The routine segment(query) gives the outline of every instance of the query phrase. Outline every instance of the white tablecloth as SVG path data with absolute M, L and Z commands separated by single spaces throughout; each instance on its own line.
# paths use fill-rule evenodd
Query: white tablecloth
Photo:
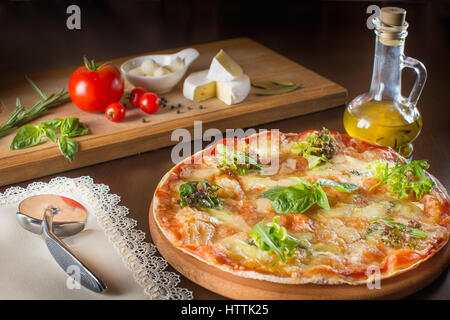
M 25 188 L 13 187 L 0 194 L 0 299 L 192 299 L 192 292 L 178 287 L 179 275 L 165 270 L 167 262 L 157 254 L 154 245 L 144 242 L 145 234 L 135 228 L 137 222 L 127 217 L 128 208 L 118 205 L 120 199 L 117 195 L 109 194 L 109 188 L 104 185 L 94 184 L 90 177 L 81 177 L 76 179 L 56 178 L 48 183 L 34 183 Z M 77 235 L 62 239 L 93 271 L 109 287 L 105 293 L 97 294 L 77 285 L 69 278 L 52 257 L 41 237 L 22 228 L 16 220 L 17 206 L 21 200 L 36 194 L 58 194 L 72 198 L 85 206 L 89 212 L 85 229 Z

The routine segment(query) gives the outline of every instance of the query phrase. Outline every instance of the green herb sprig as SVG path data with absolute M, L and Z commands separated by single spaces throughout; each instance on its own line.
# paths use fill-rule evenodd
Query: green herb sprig
M 44 121 L 36 125 L 24 125 L 18 130 L 10 145 L 10 150 L 17 150 L 35 146 L 41 143 L 43 135 L 51 141 L 57 143 L 62 154 L 71 162 L 73 161 L 75 156 L 79 149 L 78 142 L 73 139 L 73 137 L 82 136 L 88 134 L 88 128 L 76 118 L 71 117 L 63 120 L 56 118 Z
M 321 186 L 332 187 L 341 192 L 350 192 L 358 189 L 357 185 L 347 182 L 339 182 L 327 179 L 320 179 L 313 183 L 298 177 L 289 177 L 298 184 L 287 187 L 278 186 L 270 189 L 257 196 L 260 198 L 266 198 L 273 201 L 272 206 L 275 212 L 282 214 L 291 213 L 302 213 L 308 210 L 312 206 L 316 204 L 326 210 L 330 210 L 330 206 L 326 195 Z
M 291 149 L 292 152 L 299 154 L 308 160 L 308 165 L 309 169 L 311 169 L 322 164 L 329 162 L 333 155 L 335 151 L 335 147 L 328 129 L 324 128 L 318 132 L 314 132 L 308 136 L 305 142 L 299 142 L 295 143 Z
M 249 235 L 252 239 L 252 243 L 263 250 L 276 253 L 278 257 L 273 264 L 274 266 L 279 260 L 286 261 L 286 257 L 291 257 L 300 241 L 290 235 L 289 235 L 285 227 L 279 225 L 280 216 L 276 216 L 268 224 L 263 226 L 264 220 L 260 221 L 253 227 L 249 233 Z
M 218 196 L 217 192 L 221 187 L 217 184 L 206 181 L 190 181 L 180 185 L 179 190 L 179 197 L 178 204 L 182 207 L 188 206 L 198 208 L 209 209 L 213 209 L 222 206 L 222 200 Z
M 378 235 L 385 244 L 391 247 L 398 248 L 407 246 L 412 249 L 416 248 L 418 239 L 426 239 L 429 235 L 424 231 L 423 231 L 421 226 L 418 222 L 410 221 L 408 225 L 398 222 L 394 222 L 393 218 L 379 218 L 372 220 L 370 225 L 366 231 L 366 235 Z
M 0 125 L 0 138 L 5 136 L 11 133 L 18 128 L 28 122 L 46 113 L 50 109 L 58 106 L 69 101 L 70 100 L 68 92 L 63 89 L 61 92 L 47 96 L 28 76 L 25 76 L 27 80 L 34 89 L 42 98 L 34 104 L 34 105 L 27 109 L 21 103 L 19 98 L 16 98 L 16 106 L 6 121 Z
M 250 170 L 254 170 L 258 171 L 262 169 L 262 166 L 258 164 L 258 162 L 247 153 L 242 151 L 233 150 L 229 150 L 224 144 L 219 144 L 215 147 L 217 152 L 215 157 L 219 163 L 219 167 L 223 169 L 228 170 L 238 175 L 246 175 Z
M 431 192 L 434 185 L 433 181 L 427 177 L 424 170 L 428 169 L 429 165 L 426 160 L 420 160 L 406 161 L 401 165 L 397 159 L 395 166 L 391 168 L 388 162 L 379 160 L 371 163 L 367 168 L 373 173 L 375 177 L 379 179 L 378 183 L 370 188 L 369 191 L 371 191 L 382 184 L 388 184 L 391 188 L 390 194 L 400 199 L 408 197 L 408 191 L 411 190 L 414 192 L 417 199 L 421 199 L 423 194 Z

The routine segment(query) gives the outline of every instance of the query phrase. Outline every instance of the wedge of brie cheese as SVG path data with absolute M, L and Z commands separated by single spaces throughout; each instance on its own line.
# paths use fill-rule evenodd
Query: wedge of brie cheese
M 208 70 L 203 70 L 205 71 L 195 72 L 191 74 L 185 79 L 183 87 L 183 93 L 184 97 L 190 100 L 195 101 L 202 101 L 216 96 L 216 82 L 207 78 Z
M 208 73 L 208 79 L 216 81 L 231 81 L 236 79 L 243 74 L 243 70 L 233 59 L 222 50 L 221 49 L 213 59 Z
M 242 75 L 236 78 L 235 80 L 223 82 L 219 81 L 216 82 L 216 95 L 218 99 L 229 105 L 236 104 L 242 102 L 246 98 L 249 93 L 251 88 L 251 84 L 250 79 L 246 74 L 242 74 Z

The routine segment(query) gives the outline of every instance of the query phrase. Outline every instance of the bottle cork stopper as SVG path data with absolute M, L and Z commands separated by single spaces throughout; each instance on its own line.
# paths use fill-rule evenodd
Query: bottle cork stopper
M 406 11 L 405 9 L 396 7 L 383 7 L 382 9 L 381 7 L 380 17 L 381 21 L 386 24 L 394 26 L 401 26 L 405 23 Z

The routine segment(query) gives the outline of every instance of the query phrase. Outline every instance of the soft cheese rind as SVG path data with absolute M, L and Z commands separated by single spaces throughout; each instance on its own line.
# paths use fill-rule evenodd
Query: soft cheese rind
M 216 82 L 216 95 L 218 99 L 229 105 L 237 104 L 243 101 L 247 97 L 249 93 L 251 88 L 251 84 L 250 79 L 245 73 L 240 76 L 232 81 L 221 82 L 219 81 Z
M 216 86 L 215 81 L 211 80 L 207 78 L 208 70 L 204 70 L 199 72 L 195 72 L 191 74 L 185 79 L 183 87 L 183 93 L 184 97 L 190 100 L 195 101 L 200 101 L 208 99 L 214 97 L 216 94 Z

